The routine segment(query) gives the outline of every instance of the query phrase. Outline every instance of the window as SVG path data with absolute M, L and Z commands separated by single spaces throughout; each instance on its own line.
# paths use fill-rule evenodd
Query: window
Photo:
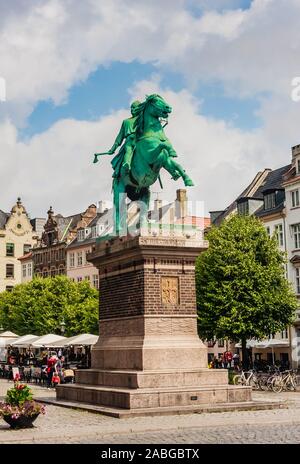
M 268 235 L 270 236 L 270 227 L 268 226 L 267 225 L 266 230 Z
M 93 226 L 92 229 L 92 238 L 96 238 L 97 236 L 97 226 Z
M 77 252 L 77 264 L 78 266 L 82 266 L 83 262 L 82 252 Z
M 275 225 L 275 235 L 279 246 L 283 246 L 284 245 L 283 228 L 282 224 L 279 224 Z
M 300 224 L 296 224 L 292 226 L 292 231 L 294 238 L 294 245 L 296 249 L 300 248 Z
M 11 292 L 12 291 L 14 287 L 12 286 L 6 286 L 6 291 Z
M 32 277 L 32 263 L 28 263 L 27 266 L 27 273 L 28 277 Z
M 297 294 L 300 294 L 300 268 L 296 268 L 295 270 L 296 274 L 296 290 Z
M 81 282 L 82 281 L 82 277 L 77 277 L 77 282 Z
M 94 288 L 99 289 L 99 276 L 98 274 L 94 274 L 93 277 L 93 284 Z
M 14 278 L 14 265 L 12 264 L 6 264 L 6 278 Z
M 22 274 L 23 278 L 25 278 L 27 274 L 27 266 L 28 265 L 24 264 L 22 266 Z
M 218 342 L 218 347 L 224 347 L 224 339 L 219 339 Z
M 14 256 L 14 244 L 12 243 L 7 243 L 6 246 L 6 256 Z
M 266 210 L 271 209 L 275 207 L 275 193 L 269 193 L 271 194 L 266 194 L 264 197 L 264 209 Z
M 297 162 L 297 173 L 300 173 L 300 159 L 298 159 Z
M 85 232 L 84 229 L 79 229 L 77 232 L 77 237 L 78 241 L 80 241 L 84 240 L 85 236 Z
M 65 274 L 65 269 L 63 265 L 60 265 L 58 270 L 58 274 L 61 275 Z
M 291 201 L 292 207 L 296 207 L 300 205 L 299 198 L 299 190 L 297 189 L 298 190 L 291 191 Z
M 23 247 L 23 253 L 24 255 L 30 252 L 31 248 L 31 245 L 29 244 L 24 244 Z
M 214 347 L 215 342 L 213 341 L 215 340 L 208 340 L 207 344 L 208 342 L 208 347 Z
M 249 205 L 248 200 L 247 200 L 240 203 L 239 202 L 237 206 L 238 214 L 241 215 L 248 215 L 249 213 Z
M 72 253 L 70 253 L 69 258 L 69 263 L 70 267 L 74 267 L 75 265 L 75 255 L 72 251 Z
M 281 338 L 283 339 L 287 339 L 288 337 L 288 330 L 286 329 L 282 331 L 281 332 Z
M 90 281 L 90 276 L 88 275 L 84 277 L 85 280 Z

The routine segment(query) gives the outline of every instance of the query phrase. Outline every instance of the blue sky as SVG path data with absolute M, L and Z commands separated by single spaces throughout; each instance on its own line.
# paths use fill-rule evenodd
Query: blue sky
M 129 112 L 129 105 L 132 99 L 157 91 L 172 104 L 174 111 L 165 130 L 179 156 L 178 160 L 193 179 L 195 186 L 188 191 L 189 199 L 204 201 L 206 211 L 223 209 L 244 189 L 258 172 L 266 167 L 275 168 L 290 162 L 290 147 L 299 143 L 300 104 L 291 100 L 291 80 L 300 74 L 299 62 L 300 50 L 299 26 L 300 4 L 297 0 L 136 0 L 21 0 L 1 1 L 0 32 L 0 74 L 7 82 L 7 101 L 0 104 L 0 173 L 14 172 L 14 176 L 1 176 L 2 193 L 0 209 L 8 210 L 19 194 L 33 216 L 43 216 L 51 203 L 57 213 L 69 214 L 84 210 L 87 205 L 102 199 L 111 200 L 111 159 L 104 158 L 96 165 L 91 164 L 94 152 L 111 146 L 122 120 Z M 171 182 L 167 174 L 163 173 L 164 195 L 173 200 L 175 189 L 184 187 L 182 181 Z
M 61 119 L 69 118 L 92 121 L 119 109 L 129 107 L 131 99 L 128 90 L 137 82 L 144 80 L 150 80 L 153 75 L 159 73 L 161 87 L 177 92 L 189 87 L 182 74 L 163 71 L 152 63 L 142 64 L 135 61 L 131 63 L 115 62 L 108 66 L 100 66 L 96 71 L 92 72 L 86 80 L 71 87 L 66 102 L 56 106 L 52 100 L 39 102 L 29 117 L 25 128 L 20 131 L 20 139 L 26 139 L 34 135 L 48 130 L 53 124 Z M 221 82 L 200 82 L 192 90 L 193 95 L 201 101 L 201 113 L 206 116 L 219 119 L 224 119 L 229 123 L 241 129 L 253 129 L 259 127 L 260 119 L 256 114 L 259 107 L 259 98 L 235 98 L 226 95 Z

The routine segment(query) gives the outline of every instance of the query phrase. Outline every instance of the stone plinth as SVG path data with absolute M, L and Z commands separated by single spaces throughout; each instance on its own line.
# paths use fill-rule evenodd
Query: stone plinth
M 251 388 L 228 386 L 227 370 L 211 370 L 207 368 L 207 348 L 198 337 L 195 286 L 195 259 L 207 247 L 207 243 L 196 238 L 140 236 L 131 238 L 118 238 L 107 241 L 99 241 L 94 252 L 89 256 L 89 260 L 99 269 L 100 290 L 99 340 L 92 350 L 92 368 L 88 370 L 80 370 L 76 372 L 76 383 L 72 385 L 62 385 L 57 388 L 57 399 L 75 401 L 131 410 L 176 407 L 196 405 L 247 401 L 251 400 Z

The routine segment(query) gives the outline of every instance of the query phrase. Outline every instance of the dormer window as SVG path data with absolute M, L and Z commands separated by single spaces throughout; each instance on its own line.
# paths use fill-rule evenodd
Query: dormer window
M 275 208 L 276 203 L 275 198 L 275 192 L 271 192 L 273 193 L 269 193 L 264 196 L 264 209 L 267 210 L 274 208 Z
M 85 230 L 83 229 L 79 229 L 77 232 L 77 237 L 78 241 L 81 241 L 85 239 Z
M 243 200 L 245 201 L 238 202 L 237 206 L 237 210 L 239 215 L 248 215 L 249 213 L 249 204 L 248 200 Z

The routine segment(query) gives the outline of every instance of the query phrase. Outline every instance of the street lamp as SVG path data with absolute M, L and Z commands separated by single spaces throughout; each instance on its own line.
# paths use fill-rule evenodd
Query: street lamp
M 63 335 L 65 331 L 65 327 L 66 325 L 64 319 L 64 317 L 63 317 L 61 322 L 60 325 L 61 334 Z

